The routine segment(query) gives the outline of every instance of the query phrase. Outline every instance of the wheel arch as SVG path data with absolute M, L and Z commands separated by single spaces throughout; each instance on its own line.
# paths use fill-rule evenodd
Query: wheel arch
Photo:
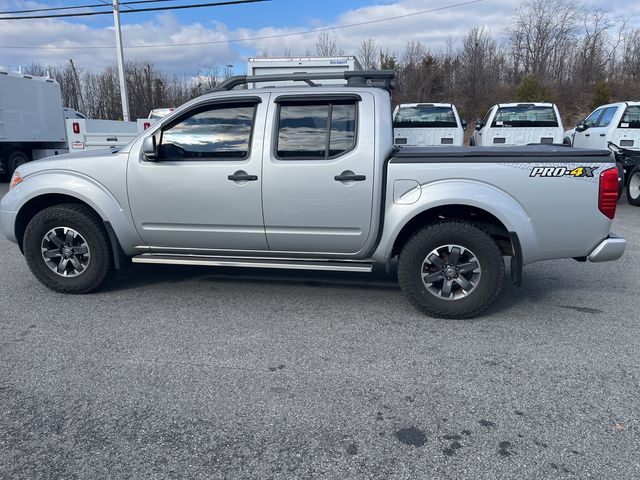
M 515 248 L 511 239 L 514 234 L 517 238 L 517 233 L 509 230 L 503 221 L 487 210 L 472 205 L 456 203 L 441 205 L 429 208 L 418 213 L 407 221 L 395 237 L 391 251 L 391 257 L 397 255 L 404 245 L 415 232 L 426 225 L 442 220 L 463 220 L 478 227 L 495 240 L 504 256 L 513 256 Z
M 15 234 L 20 250 L 24 253 L 24 236 L 27 226 L 36 214 L 45 209 L 53 206 L 65 204 L 72 204 L 81 205 L 91 210 L 102 221 L 108 236 L 109 244 L 111 248 L 115 267 L 118 271 L 127 261 L 127 256 L 124 252 L 117 236 L 110 222 L 104 219 L 96 209 L 88 203 L 74 196 L 60 193 L 47 193 L 32 198 L 23 205 L 17 213 L 14 226 Z

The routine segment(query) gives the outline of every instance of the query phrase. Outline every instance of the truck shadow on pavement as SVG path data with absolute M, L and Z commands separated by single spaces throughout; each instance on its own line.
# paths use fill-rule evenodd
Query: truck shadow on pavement
M 208 283 L 220 283 L 232 288 L 250 285 L 259 292 L 263 289 L 273 295 L 273 284 L 277 285 L 283 289 L 282 294 L 292 294 L 292 288 L 297 290 L 302 297 L 312 289 L 321 288 L 339 289 L 342 301 L 348 303 L 351 291 L 355 300 L 362 297 L 362 291 L 397 292 L 398 298 L 403 298 L 397 280 L 397 274 L 394 268 L 388 273 L 381 269 L 369 274 L 358 273 L 298 271 L 242 268 L 182 266 L 134 265 L 116 276 L 113 281 L 104 288 L 102 292 L 111 293 L 141 288 L 150 288 L 162 285 L 169 290 L 186 288 L 186 284 L 204 285 Z M 507 264 L 502 292 L 496 303 L 485 312 L 482 317 L 492 316 L 513 309 L 525 308 L 529 305 L 547 302 L 559 288 L 569 288 L 562 278 L 562 269 L 555 272 L 548 269 L 531 269 L 525 273 L 524 285 L 519 288 L 511 284 L 509 268 Z M 575 310 L 584 313 L 599 313 L 597 309 L 576 306 Z M 407 300 L 406 305 L 407 311 L 415 311 Z M 375 304 L 377 300 L 375 296 L 371 296 L 371 303 Z M 567 310 L 574 307 L 566 305 Z

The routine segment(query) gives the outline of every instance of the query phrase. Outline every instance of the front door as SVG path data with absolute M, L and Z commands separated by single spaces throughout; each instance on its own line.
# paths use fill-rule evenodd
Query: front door
M 138 232 L 147 245 L 158 251 L 231 250 L 267 250 L 262 213 L 261 190 L 261 170 L 264 121 L 269 95 L 261 94 L 244 97 L 233 97 L 197 105 L 163 125 L 155 134 L 158 146 L 158 158 L 151 162 L 133 150 L 128 169 L 128 191 L 133 218 Z
M 382 180 L 374 178 L 375 146 L 375 123 L 374 98 L 370 93 L 314 95 L 310 92 L 303 97 L 286 95 L 274 98 L 268 117 L 272 123 L 274 133 L 265 143 L 263 198 L 265 226 L 270 250 L 281 252 L 299 252 L 319 254 L 352 254 L 361 250 L 370 234 L 374 182 Z
M 593 133 L 593 129 L 596 125 L 603 111 L 603 108 L 598 108 L 588 116 L 584 123 L 588 128 L 581 132 L 575 131 L 572 146 L 579 148 L 591 148 L 591 138 Z

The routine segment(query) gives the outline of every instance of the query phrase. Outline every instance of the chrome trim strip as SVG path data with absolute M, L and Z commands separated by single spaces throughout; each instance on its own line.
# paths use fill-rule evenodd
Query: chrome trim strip
M 172 256 L 162 255 L 147 254 L 137 256 L 132 258 L 132 263 L 150 264 L 187 265 L 233 267 L 286 269 L 295 270 L 333 271 L 356 272 L 371 272 L 373 268 L 373 264 L 367 263 L 358 264 L 356 263 L 345 263 L 345 264 L 326 262 L 300 262 L 292 261 L 288 262 L 263 260 L 248 260 L 240 259 L 226 260 L 221 258 L 196 256 Z

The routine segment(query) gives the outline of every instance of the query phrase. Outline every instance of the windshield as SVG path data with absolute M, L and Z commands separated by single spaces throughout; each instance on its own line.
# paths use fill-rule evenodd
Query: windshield
M 620 124 L 620 128 L 640 128 L 640 104 L 635 106 L 628 106 L 621 120 Z
M 496 115 L 493 121 L 492 127 L 559 127 L 554 108 L 550 106 L 546 107 L 530 105 L 519 105 L 515 106 L 498 108 Z
M 447 107 L 424 105 L 416 105 L 418 106 L 404 107 L 399 108 L 394 119 L 394 127 L 405 128 L 414 128 L 419 127 L 426 128 L 449 127 L 449 128 L 458 126 L 452 107 Z

